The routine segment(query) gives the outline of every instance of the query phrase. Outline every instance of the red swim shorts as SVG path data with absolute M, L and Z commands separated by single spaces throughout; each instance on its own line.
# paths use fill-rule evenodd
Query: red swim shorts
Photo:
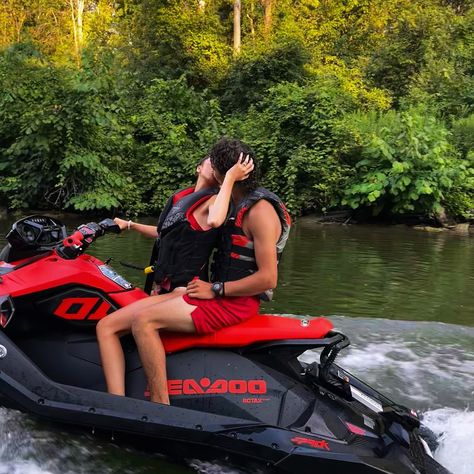
M 231 297 L 208 299 L 210 300 L 192 298 L 187 295 L 183 295 L 184 301 L 196 307 L 191 314 L 197 333 L 211 333 L 225 327 L 237 324 L 257 314 L 258 315 L 260 299 L 256 296 Z

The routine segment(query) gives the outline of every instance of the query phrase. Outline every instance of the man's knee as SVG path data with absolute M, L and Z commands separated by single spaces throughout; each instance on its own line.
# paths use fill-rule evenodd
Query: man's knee
M 151 331 L 159 329 L 161 325 L 159 319 L 159 315 L 154 310 L 153 312 L 148 309 L 140 310 L 133 314 L 131 327 L 133 335 L 142 334 Z

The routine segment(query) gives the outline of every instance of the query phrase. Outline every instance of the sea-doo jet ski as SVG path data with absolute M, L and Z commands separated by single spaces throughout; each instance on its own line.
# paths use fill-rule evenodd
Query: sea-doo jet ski
M 46 420 L 92 429 L 166 453 L 178 450 L 202 459 L 222 456 L 254 462 L 276 472 L 305 474 L 318 472 L 349 473 L 427 474 L 448 472 L 433 459 L 420 435 L 420 423 L 415 412 L 393 402 L 337 365 L 335 360 L 339 352 L 350 343 L 346 336 L 334 330 L 331 322 L 324 318 L 299 319 L 268 315 L 260 315 L 211 335 L 161 334 L 167 354 L 168 387 L 172 406 L 159 405 L 148 401 L 147 383 L 133 338 L 122 338 L 126 359 L 126 397 L 107 394 L 95 333 L 96 322 L 120 307 L 147 296 L 146 292 L 136 288 L 104 262 L 84 252 L 93 241 L 108 232 L 120 232 L 118 226 L 110 219 L 81 226 L 69 237 L 62 222 L 47 216 L 32 216 L 16 221 L 7 236 L 8 242 L 0 254 L 0 403 Z M 304 351 L 320 348 L 320 361 L 305 365 L 297 359 Z

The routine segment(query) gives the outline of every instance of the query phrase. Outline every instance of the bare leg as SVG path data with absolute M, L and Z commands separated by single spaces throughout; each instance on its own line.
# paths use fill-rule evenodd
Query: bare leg
M 133 303 L 122 308 L 107 316 L 98 322 L 96 329 L 97 336 L 104 374 L 106 381 L 108 392 L 117 395 L 125 395 L 125 361 L 122 347 L 120 341 L 120 337 L 131 332 L 131 327 L 133 314 L 142 309 L 156 304 L 161 301 L 176 297 L 177 293 L 182 293 L 184 290 L 177 290 L 173 293 L 148 297 Z
M 148 382 L 152 401 L 169 405 L 169 399 L 167 387 L 166 356 L 158 330 L 163 329 L 182 332 L 195 333 L 195 327 L 191 315 L 195 307 L 186 303 L 181 295 L 150 307 L 143 308 L 134 315 L 132 323 L 132 332 L 136 342 Z

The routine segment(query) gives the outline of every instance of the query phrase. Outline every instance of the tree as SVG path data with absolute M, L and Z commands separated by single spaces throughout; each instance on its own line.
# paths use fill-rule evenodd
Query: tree
M 6 45 L 20 41 L 24 25 L 28 18 L 30 5 L 24 2 L 16 0 L 8 0 L 1 3 L 0 6 L 0 22 L 2 35 L 1 36 L 1 44 Z
M 84 4 L 84 0 L 69 0 L 69 2 L 71 13 L 73 34 L 75 50 L 76 60 L 79 67 L 81 63 L 81 55 L 83 47 L 83 22 Z
M 275 4 L 276 0 L 261 0 L 261 3 L 264 9 L 264 37 L 267 38 L 271 35 L 272 30 L 273 12 L 274 2 Z
M 234 42 L 233 46 L 234 50 L 234 55 L 238 55 L 240 53 L 241 45 L 241 0 L 234 0 L 234 8 L 233 10 L 234 14 L 233 27 L 234 25 L 233 32 L 233 36 Z

